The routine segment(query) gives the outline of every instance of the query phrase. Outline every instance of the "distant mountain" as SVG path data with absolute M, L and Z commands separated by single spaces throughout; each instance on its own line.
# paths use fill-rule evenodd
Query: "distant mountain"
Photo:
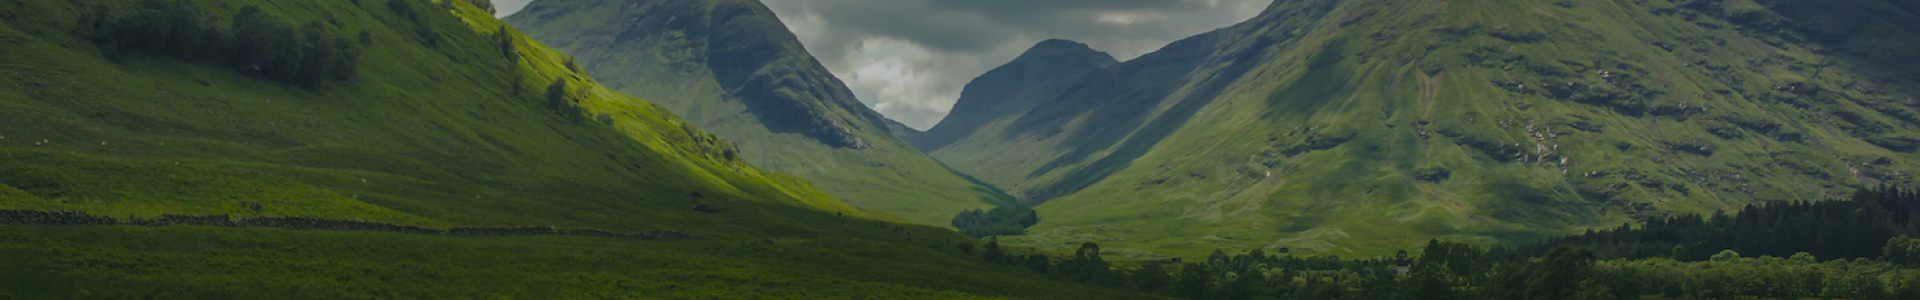
M 1117 63 L 1110 55 L 1094 50 L 1085 44 L 1071 41 L 1054 39 L 1041 42 L 1007 64 L 991 70 L 968 84 L 950 114 L 934 127 L 910 140 L 918 148 L 927 151 L 940 149 L 975 132 L 997 117 L 1029 110 L 1062 92 L 1057 87 L 1063 82 L 1075 81 L 1080 74 Z
M 575 56 L 593 76 L 621 91 L 657 101 L 669 109 L 741 145 L 743 159 L 760 167 L 805 178 L 836 196 L 859 207 L 897 214 L 923 224 L 943 225 L 963 210 L 1014 204 L 1011 198 L 993 187 L 968 179 L 894 137 L 884 118 L 858 101 L 847 87 L 812 57 L 772 12 L 758 2 L 747 0 L 656 1 L 632 0 L 540 0 L 505 20 L 533 37 Z
M 1078 190 L 1055 185 L 1088 185 L 1119 164 L 1107 163 L 1103 167 L 1081 168 L 1084 164 L 1100 160 L 1095 153 L 1118 149 L 1131 133 L 1144 127 L 1148 118 L 1157 114 L 1155 106 L 1183 85 L 1183 79 L 1212 53 L 1219 34 L 1208 34 L 1178 41 L 1161 50 L 1125 63 L 1115 63 L 1111 57 L 1078 43 L 1057 40 L 1040 43 L 1017 60 L 983 75 L 967 85 L 950 116 L 916 140 L 917 147 L 952 165 L 1020 196 L 1022 200 L 1034 204 Z M 1131 142 L 1130 151 L 1143 151 L 1155 141 Z M 1179 123 L 1170 120 L 1154 122 L 1156 128 L 1171 128 Z M 1135 153 L 1116 157 L 1139 156 Z
M 1612 2 L 1494 0 L 1472 3 L 1390 0 L 1332 1 L 1278 1 L 1250 21 L 1174 43 L 1131 61 L 1025 81 L 997 73 L 1034 64 L 1020 59 L 973 81 L 949 118 L 914 143 L 936 157 L 1037 205 L 1043 219 L 1032 236 L 1006 240 L 1045 248 L 1083 240 L 1116 241 L 1102 248 L 1123 253 L 1202 254 L 1217 248 L 1377 254 L 1412 248 L 1433 237 L 1481 243 L 1530 241 L 1549 235 L 1683 213 L 1703 213 L 1761 202 L 1814 200 L 1851 193 L 1858 186 L 1910 184 L 1920 148 L 1920 104 L 1913 100 L 1920 88 L 1920 6 L 1909 1 L 1667 0 Z
M 917 130 L 890 118 L 885 120 L 887 129 L 897 138 L 910 141 L 916 138 L 920 134 L 924 133 L 924 132 Z

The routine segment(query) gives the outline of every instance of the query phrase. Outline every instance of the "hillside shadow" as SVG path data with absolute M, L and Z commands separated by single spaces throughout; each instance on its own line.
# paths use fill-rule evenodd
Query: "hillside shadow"
M 1225 65 L 1178 100 L 1167 110 L 1143 126 L 1119 128 L 1105 128 L 1101 126 L 1087 126 L 1092 130 L 1102 130 L 1100 138 L 1112 141 L 1097 148 L 1083 146 L 1037 170 L 1028 176 L 1034 177 L 1085 159 L 1092 154 L 1124 139 L 1112 152 L 1087 165 L 1071 171 L 1060 181 L 1034 190 L 1025 201 L 1032 203 L 1038 203 L 1081 190 L 1123 169 L 1184 126 L 1203 108 L 1211 104 L 1230 86 L 1235 83 L 1251 69 L 1265 61 L 1263 52 L 1278 41 L 1274 39 L 1262 38 L 1238 52 L 1222 56 Z M 1166 94 L 1177 91 L 1175 87 Z
M 1037 177 L 1063 167 L 1087 160 L 1096 153 L 1112 148 L 1148 123 L 1149 114 L 1165 99 L 1187 82 L 1186 77 L 1199 67 L 1216 51 L 1220 33 L 1216 32 L 1177 41 L 1162 50 L 1119 65 L 1087 74 L 1084 81 L 1069 88 L 1056 100 L 1035 108 L 1014 121 L 1001 138 L 1011 140 L 1027 135 L 1045 138 L 1066 134 L 1061 144 L 1066 152 L 1028 174 L 1027 178 Z M 1022 202 L 1037 203 L 1064 194 L 1052 187 L 1039 189 Z M 1188 103 L 1176 107 L 1163 114 L 1162 119 L 1177 115 L 1184 105 L 1189 111 L 1205 106 Z M 1086 123 L 1070 128 L 1069 123 L 1084 116 Z M 1157 143 L 1162 137 L 1143 137 Z M 1081 176 L 1082 171 L 1070 176 Z

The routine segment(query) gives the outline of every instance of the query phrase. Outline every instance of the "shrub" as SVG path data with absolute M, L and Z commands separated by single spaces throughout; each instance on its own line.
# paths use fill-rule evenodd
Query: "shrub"
M 565 78 L 560 78 L 548 86 L 546 95 L 547 105 L 553 112 L 560 116 L 576 121 L 580 121 L 586 119 L 585 115 L 586 111 L 574 105 L 578 103 L 583 96 L 576 96 L 571 93 Z
M 501 53 L 509 62 L 517 66 L 519 60 L 521 55 L 515 40 L 509 29 L 504 27 L 496 31 L 491 37 Z
M 390 10 L 410 20 L 418 21 L 420 18 L 420 14 L 413 6 L 412 0 L 390 0 L 386 3 Z

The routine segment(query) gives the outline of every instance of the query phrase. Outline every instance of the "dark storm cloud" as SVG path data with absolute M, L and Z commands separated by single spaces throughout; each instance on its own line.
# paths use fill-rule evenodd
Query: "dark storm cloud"
M 1272 0 L 762 0 L 801 38 L 807 49 L 853 89 L 859 98 L 883 114 L 916 128 L 928 128 L 943 118 L 964 85 L 974 77 L 1008 61 L 1042 39 L 1059 38 L 1081 41 L 1124 60 L 1149 52 L 1175 40 L 1246 20 L 1270 4 Z M 494 0 L 504 16 L 518 10 L 530 0 Z

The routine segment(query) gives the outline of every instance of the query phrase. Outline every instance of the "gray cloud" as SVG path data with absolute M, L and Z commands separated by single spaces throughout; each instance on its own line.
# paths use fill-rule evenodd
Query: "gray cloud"
M 964 85 L 974 77 L 1010 60 L 1041 39 L 1058 38 L 1080 41 L 1125 60 L 1150 52 L 1175 40 L 1244 21 L 1265 8 L 1273 0 L 761 0 L 777 13 L 808 49 L 853 89 L 860 99 L 884 115 L 916 128 L 930 128 L 946 115 Z M 532 0 L 494 0 L 502 16 L 513 13 Z

